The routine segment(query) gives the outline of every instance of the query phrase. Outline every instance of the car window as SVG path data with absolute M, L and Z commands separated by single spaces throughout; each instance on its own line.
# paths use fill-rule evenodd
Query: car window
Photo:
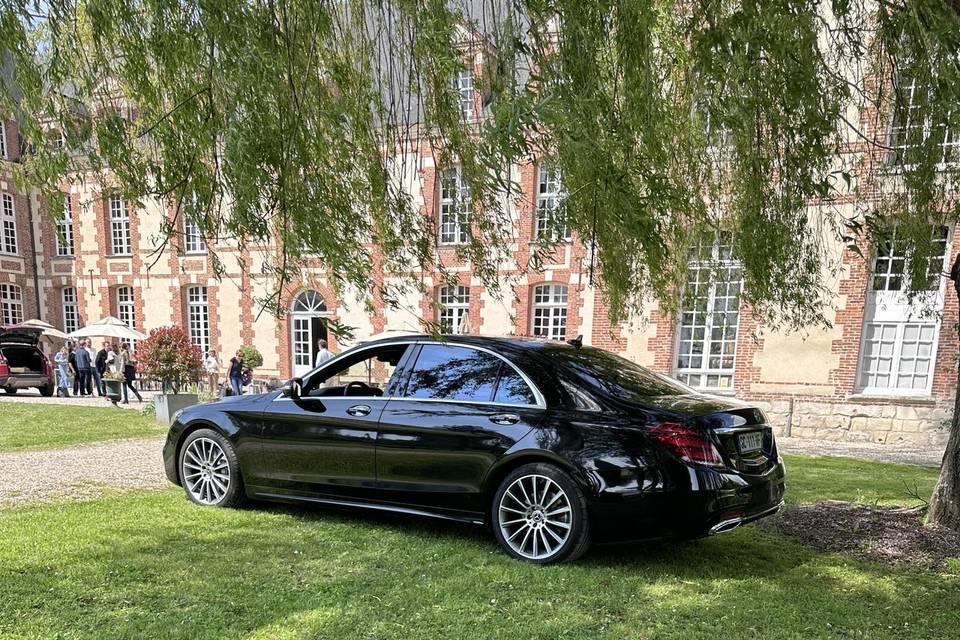
M 575 375 L 590 386 L 599 387 L 612 395 L 627 399 L 636 398 L 691 394 L 693 390 L 676 381 L 648 370 L 624 358 L 599 349 L 585 347 L 577 350 L 565 350 L 564 357 Z
M 530 387 L 517 371 L 508 365 L 504 363 L 501 368 L 500 377 L 497 386 L 494 398 L 494 402 L 514 404 L 537 404 L 533 392 Z
M 389 385 L 395 372 L 396 367 L 409 345 L 389 345 L 380 348 L 366 349 L 333 362 L 314 373 L 304 386 L 303 395 L 314 396 L 357 395 L 382 395 Z M 353 385 L 348 392 L 347 388 L 350 382 L 363 383 Z
M 484 402 L 489 402 L 493 395 L 501 363 L 500 359 L 488 353 L 465 347 L 445 345 L 424 345 L 413 367 L 405 395 L 409 397 Z

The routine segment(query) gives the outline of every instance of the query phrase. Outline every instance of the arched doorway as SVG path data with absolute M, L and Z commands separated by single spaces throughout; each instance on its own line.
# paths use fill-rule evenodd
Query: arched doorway
M 301 376 L 313 369 L 318 350 L 317 343 L 318 339 L 327 339 L 327 329 L 321 318 L 328 314 L 325 302 L 321 294 L 314 290 L 308 289 L 297 295 L 292 304 L 290 315 L 292 370 L 294 376 Z

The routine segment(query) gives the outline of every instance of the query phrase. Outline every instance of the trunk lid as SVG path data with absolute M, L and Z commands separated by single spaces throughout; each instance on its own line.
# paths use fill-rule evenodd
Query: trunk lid
M 0 345 L 10 344 L 25 345 L 36 347 L 43 332 L 41 328 L 19 325 L 9 325 L 0 328 Z
M 732 399 L 698 394 L 651 397 L 648 406 L 678 414 L 678 418 L 683 418 L 710 437 L 728 466 L 743 473 L 763 473 L 777 463 L 777 454 L 774 436 L 764 414 L 760 409 Z

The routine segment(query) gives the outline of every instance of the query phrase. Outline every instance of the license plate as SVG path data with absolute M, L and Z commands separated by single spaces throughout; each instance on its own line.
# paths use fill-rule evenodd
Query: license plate
M 763 431 L 757 431 L 755 432 L 743 433 L 738 435 L 738 446 L 741 453 L 750 453 L 758 451 L 762 448 L 763 440 Z

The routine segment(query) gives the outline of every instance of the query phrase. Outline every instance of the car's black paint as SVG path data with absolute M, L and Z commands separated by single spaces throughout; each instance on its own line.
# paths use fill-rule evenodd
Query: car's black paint
M 596 541 L 701 536 L 729 521 L 743 522 L 775 512 L 783 497 L 784 469 L 762 411 L 733 401 L 686 391 L 643 398 L 617 396 L 566 363 L 590 356 L 569 345 L 531 340 L 450 336 L 448 343 L 487 350 L 511 363 L 533 382 L 541 397 L 539 405 L 519 406 L 403 398 L 418 346 L 434 340 L 421 336 L 367 343 L 357 350 L 398 342 L 410 344 L 383 397 L 283 397 L 280 392 L 224 400 L 186 409 L 173 422 L 164 451 L 166 471 L 171 481 L 180 484 L 176 467 L 178 447 L 187 432 L 200 427 L 216 428 L 235 446 L 249 497 L 355 505 L 478 522 L 490 520 L 490 500 L 500 481 L 521 464 L 547 461 L 566 471 L 579 484 L 587 499 L 592 531 Z M 709 466 L 683 461 L 649 436 L 650 427 L 667 422 L 691 425 L 703 431 L 724 457 L 723 466 Z M 740 456 L 735 443 L 738 429 L 764 431 L 762 451 Z M 350 414 L 359 405 L 370 409 L 363 415 Z M 320 373 L 335 366 L 339 357 L 321 367 Z

